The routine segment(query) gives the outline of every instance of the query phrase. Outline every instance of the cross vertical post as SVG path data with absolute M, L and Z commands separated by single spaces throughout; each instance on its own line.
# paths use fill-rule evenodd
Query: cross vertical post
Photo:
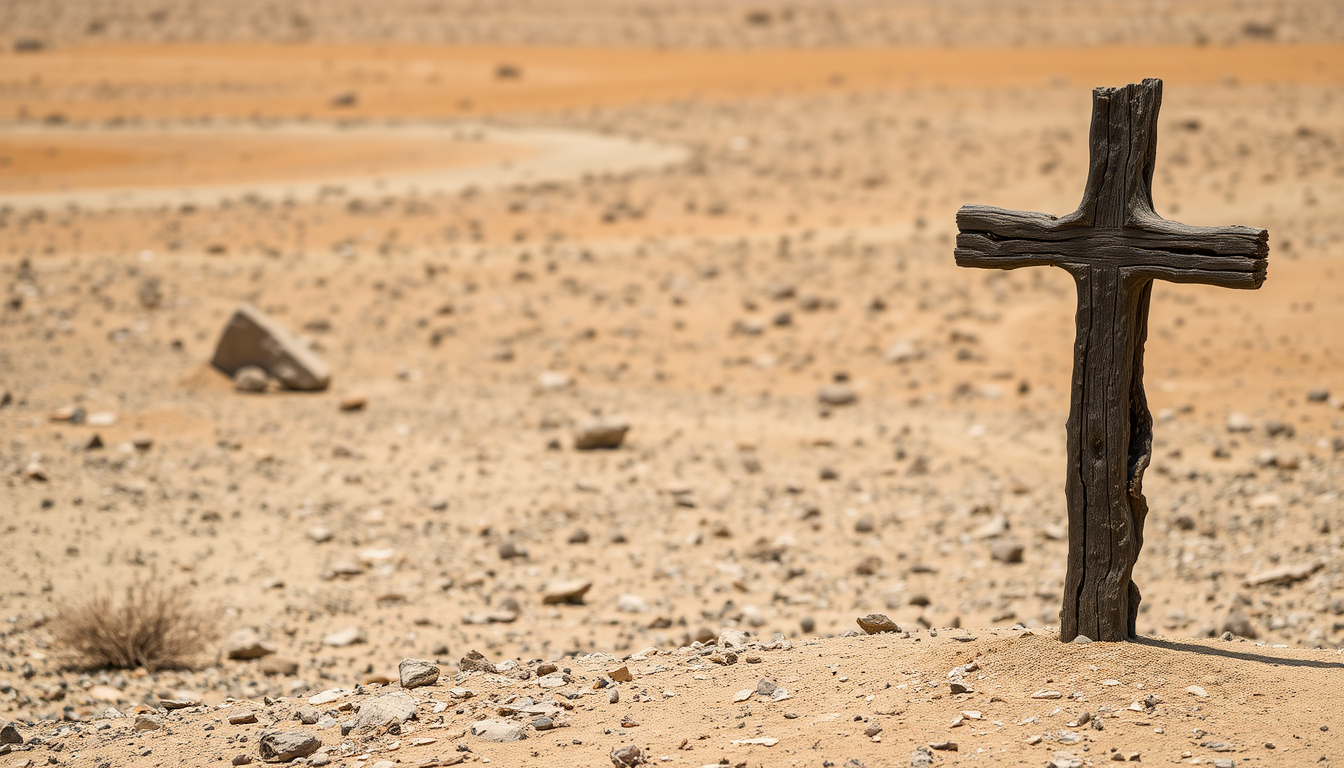
M 1069 551 L 1061 616 L 1061 640 L 1068 642 L 1082 635 L 1094 640 L 1116 641 L 1134 637 L 1141 595 L 1131 576 L 1142 544 L 1148 506 L 1142 492 L 1142 478 L 1151 458 L 1153 424 L 1143 386 L 1143 356 L 1153 279 L 1255 290 L 1265 280 L 1269 237 L 1265 230 L 1238 226 L 1196 227 L 1165 220 L 1155 213 L 1151 193 L 1162 82 L 1146 78 L 1141 84 L 1093 90 L 1089 175 L 1079 209 L 1062 217 L 965 204 L 957 213 L 958 235 L 954 253 L 958 266 L 1003 269 L 1036 266 L 1059 266 L 1074 276 L 1078 297 L 1070 407 L 1066 430 Z

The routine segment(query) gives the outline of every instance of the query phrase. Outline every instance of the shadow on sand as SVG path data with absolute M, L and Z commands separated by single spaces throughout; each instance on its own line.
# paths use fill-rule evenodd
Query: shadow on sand
M 1226 649 L 1191 643 L 1187 643 L 1164 639 L 1141 637 L 1136 642 L 1143 645 L 1173 651 L 1184 652 L 1277 666 L 1338 670 L 1344 673 L 1344 661 L 1333 662 L 1309 659 L 1283 658 L 1236 650 L 1236 645 L 1230 644 Z

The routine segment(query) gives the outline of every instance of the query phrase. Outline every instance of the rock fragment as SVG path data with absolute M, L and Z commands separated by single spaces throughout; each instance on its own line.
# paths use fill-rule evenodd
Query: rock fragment
M 1307 578 L 1324 567 L 1324 563 L 1318 560 L 1309 563 L 1291 564 L 1283 566 L 1252 575 L 1246 578 L 1243 583 L 1247 586 L 1276 585 L 1287 585 Z
M 592 581 L 582 580 L 561 580 L 547 583 L 543 588 L 542 603 L 547 605 L 558 604 L 583 604 L 583 598 L 592 585 Z
M 349 627 L 344 629 L 332 632 L 323 636 L 323 644 L 332 647 L 345 647 L 364 642 L 366 638 L 365 634 L 362 629 L 355 627 Z
M 24 740 L 16 725 L 11 722 L 0 723 L 0 744 L 23 744 Z
M 355 718 L 354 731 L 361 733 L 366 733 L 382 726 L 394 723 L 399 724 L 416 716 L 416 701 L 409 695 L 402 692 L 395 692 L 376 697 L 360 704 Z
M 399 673 L 400 683 L 403 688 L 408 689 L 432 685 L 437 681 L 440 675 L 439 667 L 428 661 L 409 658 L 401 661 L 399 665 Z
M 235 389 L 240 392 L 257 394 L 266 392 L 270 385 L 270 379 L 264 370 L 257 366 L 247 365 L 239 368 L 233 374 Z
M 293 390 L 310 391 L 326 389 L 330 381 L 330 370 L 326 363 L 290 332 L 249 303 L 242 303 L 235 311 L 222 333 L 211 362 L 214 367 L 232 377 L 243 366 L 256 366 L 275 378 L 285 387 Z
M 472 650 L 459 661 L 459 671 L 466 672 L 480 671 L 492 674 L 498 674 L 498 668 L 478 651 Z
M 244 627 L 236 630 L 230 634 L 225 643 L 226 654 L 228 658 L 238 660 L 258 659 L 276 652 L 275 646 L 264 640 L 258 631 L 251 627 Z
M 630 744 L 615 748 L 608 754 L 611 761 L 616 768 L 632 768 L 635 766 L 646 764 L 647 760 L 643 755 L 641 749 L 636 745 Z
M 471 734 L 489 741 L 505 743 L 519 741 L 527 738 L 524 728 L 517 723 L 502 719 L 488 719 L 472 723 Z
M 820 387 L 817 393 L 817 398 L 821 404 L 831 406 L 844 406 L 854 404 L 858 399 L 858 395 L 852 386 L 842 383 L 837 383 Z
M 322 746 L 321 740 L 311 733 L 304 731 L 283 731 L 281 732 L 268 732 L 261 735 L 258 746 L 258 753 L 263 761 L 275 763 L 288 762 L 311 755 Z
M 885 614 L 873 613 L 858 618 L 856 622 L 865 633 L 870 634 L 874 634 L 888 632 L 899 632 L 901 628 Z
M 607 417 L 603 417 L 586 421 L 578 425 L 574 433 L 574 447 L 578 450 L 594 450 L 603 449 L 614 450 L 621 446 L 630 428 L 627 421 Z

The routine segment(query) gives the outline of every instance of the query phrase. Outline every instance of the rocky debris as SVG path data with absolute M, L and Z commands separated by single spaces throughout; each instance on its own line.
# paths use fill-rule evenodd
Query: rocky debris
M 359 733 L 366 733 L 376 728 L 394 723 L 398 725 L 416 716 L 416 703 L 414 698 L 403 692 L 394 692 L 378 696 L 359 705 L 353 729 Z
M 139 731 L 148 731 L 157 730 L 162 726 L 158 718 L 146 715 L 139 715 L 136 719 L 133 725 L 134 730 Z
M 258 720 L 256 713 L 251 711 L 239 712 L 231 714 L 227 717 L 227 721 L 232 725 L 240 725 L 256 723 Z
M 478 651 L 472 650 L 459 661 L 459 670 L 462 672 L 470 672 L 479 671 L 494 674 L 498 673 L 499 669 Z
M 401 661 L 399 665 L 399 673 L 400 683 L 403 688 L 408 689 L 432 685 L 437 681 L 440 675 L 440 668 L 431 662 L 417 659 L 408 658 Z
M 636 766 L 647 764 L 647 760 L 644 756 L 641 749 L 636 745 L 630 744 L 614 748 L 609 754 L 610 760 L 616 768 L 633 768 Z
M 860 628 L 867 634 L 873 634 L 889 632 L 900 632 L 899 626 L 886 615 L 877 613 L 873 613 L 858 618 L 856 621 Z
M 348 412 L 362 411 L 368 404 L 368 399 L 363 393 L 349 393 L 342 397 L 338 403 L 339 411 Z
M 494 742 L 514 742 L 528 738 L 523 726 L 513 721 L 502 719 L 487 719 L 473 723 L 471 727 L 472 735 Z
M 1225 424 L 1226 430 L 1231 433 L 1243 433 L 1250 432 L 1255 428 L 1253 423 L 1245 414 L 1234 412 L 1227 417 Z
M 258 754 L 263 761 L 275 763 L 288 762 L 311 755 L 322 746 L 321 740 L 316 736 L 306 731 L 283 731 L 279 732 L 263 732 L 258 741 Z
M 245 627 L 234 630 L 225 641 L 225 650 L 228 658 L 238 660 L 256 659 L 276 653 L 276 648 L 270 643 L 264 640 L 256 628 Z
M 919 746 L 911 753 L 910 764 L 911 768 L 932 768 L 934 760 L 931 750 L 925 746 Z
M 231 377 L 244 366 L 257 366 L 289 389 L 304 391 L 324 390 L 330 383 L 330 371 L 326 363 L 288 331 L 251 304 L 245 303 L 239 305 L 223 330 L 211 362 L 214 367 Z
M 1325 566 L 1320 560 L 1307 563 L 1291 564 L 1272 569 L 1249 576 L 1242 581 L 1247 586 L 1278 585 L 1287 585 L 1307 578 Z
M 0 744 L 24 744 L 24 739 L 15 723 L 6 721 L 0 721 Z
M 233 378 L 235 389 L 240 392 L 258 394 L 266 392 L 270 386 L 270 377 L 261 367 L 250 365 L 239 367 L 233 374 Z
M 608 677 L 615 682 L 632 682 L 634 678 L 627 665 L 622 666 L 612 670 L 608 673 Z
M 606 417 L 593 419 L 580 423 L 576 428 L 574 434 L 574 447 L 578 450 L 618 449 L 623 443 L 630 426 L 627 421 Z
M 562 580 L 550 582 L 543 586 L 542 603 L 546 605 L 561 604 L 583 604 L 585 594 L 592 588 L 592 582 L 587 580 Z

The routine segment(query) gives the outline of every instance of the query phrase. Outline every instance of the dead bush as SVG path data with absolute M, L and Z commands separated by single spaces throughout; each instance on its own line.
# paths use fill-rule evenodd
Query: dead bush
M 117 601 L 112 592 L 96 595 L 83 604 L 62 607 L 53 627 L 57 643 L 77 655 L 83 663 L 95 668 L 144 668 L 153 670 L 184 667 L 191 657 L 201 652 L 216 635 L 216 623 L 211 617 L 196 608 L 183 586 L 167 587 L 148 580 L 136 582 L 126 587 L 123 598 Z

